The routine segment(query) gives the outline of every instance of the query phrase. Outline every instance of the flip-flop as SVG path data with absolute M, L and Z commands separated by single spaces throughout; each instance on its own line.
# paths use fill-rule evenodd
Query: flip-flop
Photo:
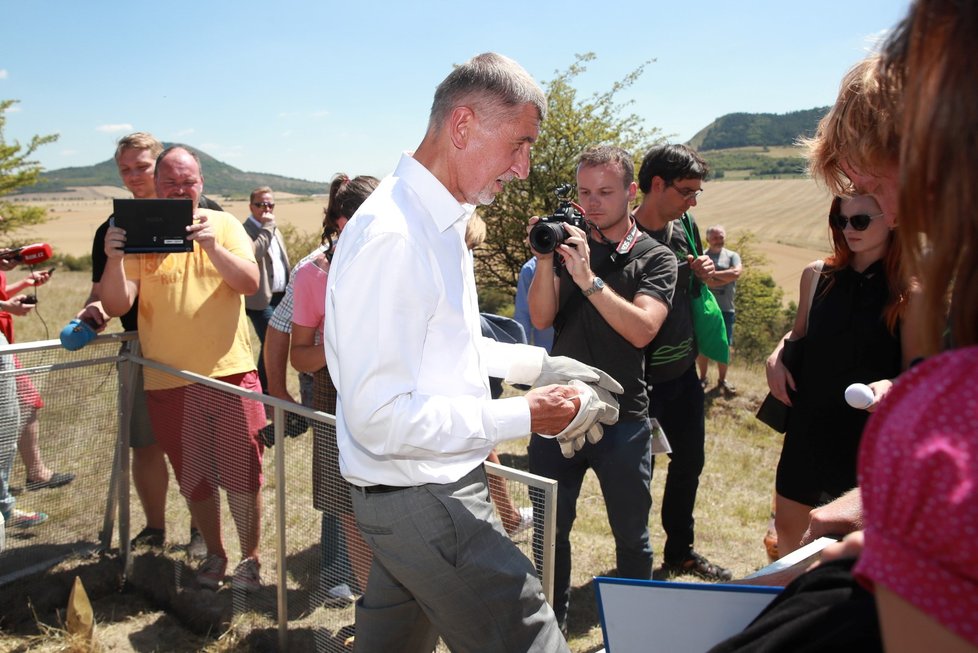
M 54 472 L 48 480 L 42 481 L 27 480 L 25 488 L 29 491 L 35 491 L 48 488 L 57 488 L 71 483 L 75 478 L 75 474 L 71 473 Z

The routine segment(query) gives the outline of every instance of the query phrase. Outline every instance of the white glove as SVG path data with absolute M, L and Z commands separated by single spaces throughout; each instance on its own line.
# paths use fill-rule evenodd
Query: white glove
M 583 383 L 577 380 L 573 380 L 568 384 L 577 389 L 580 402 L 580 407 L 576 415 L 564 429 L 554 437 L 557 439 L 563 456 L 570 458 L 583 447 L 585 439 L 592 444 L 599 442 L 603 435 L 602 423 L 611 425 L 617 422 L 618 414 L 618 403 L 610 393 L 600 387 Z M 603 401 L 602 396 L 606 397 L 610 403 Z
M 613 393 L 619 394 L 623 392 L 622 386 L 613 378 L 601 370 L 565 356 L 550 357 L 542 348 L 525 345 L 513 345 L 510 353 L 518 354 L 512 363 L 504 379 L 509 384 L 529 385 L 536 387 L 553 384 L 563 385 L 574 379 L 598 386 Z

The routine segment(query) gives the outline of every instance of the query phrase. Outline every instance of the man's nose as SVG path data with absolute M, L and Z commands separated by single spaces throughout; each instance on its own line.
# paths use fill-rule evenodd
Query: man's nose
M 525 179 L 528 177 L 530 165 L 530 149 L 528 143 L 523 147 L 519 148 L 515 162 L 511 169 L 519 179 Z

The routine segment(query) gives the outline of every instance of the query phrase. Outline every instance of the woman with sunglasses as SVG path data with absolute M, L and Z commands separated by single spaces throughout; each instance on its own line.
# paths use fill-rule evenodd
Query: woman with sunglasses
M 765 367 L 771 394 L 791 408 L 777 473 L 775 518 L 779 556 L 796 549 L 808 525 L 810 510 L 839 496 L 856 486 L 856 463 L 861 433 L 868 417 L 903 367 L 899 322 L 907 301 L 898 246 L 894 245 L 895 219 L 883 213 L 871 195 L 857 195 L 833 200 L 828 218 L 833 252 L 824 262 L 813 262 L 802 274 L 799 305 L 794 325 L 771 354 Z M 845 403 L 845 389 L 852 383 L 869 384 L 875 400 L 866 409 L 856 409 Z M 804 353 L 789 372 L 783 359 L 785 341 L 803 341 L 796 344 Z

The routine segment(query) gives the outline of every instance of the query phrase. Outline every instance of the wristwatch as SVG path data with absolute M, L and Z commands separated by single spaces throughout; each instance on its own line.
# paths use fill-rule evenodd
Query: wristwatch
M 603 290 L 605 286 L 603 280 L 599 277 L 595 276 L 591 286 L 583 291 L 583 296 L 588 297 L 595 293 Z

